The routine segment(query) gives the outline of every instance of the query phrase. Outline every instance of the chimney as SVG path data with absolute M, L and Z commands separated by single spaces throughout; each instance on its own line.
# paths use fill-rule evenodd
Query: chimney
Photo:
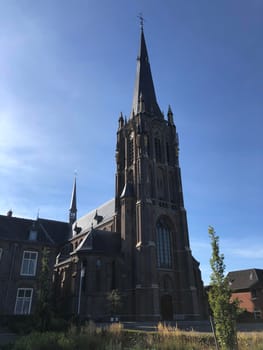
M 7 215 L 8 217 L 12 217 L 13 213 L 11 209 L 7 212 L 6 216 Z

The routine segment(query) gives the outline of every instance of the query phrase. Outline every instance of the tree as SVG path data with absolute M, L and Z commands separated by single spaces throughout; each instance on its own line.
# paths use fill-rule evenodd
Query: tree
M 36 324 L 40 331 L 45 331 L 49 329 L 51 318 L 51 296 L 52 298 L 51 289 L 51 277 L 49 263 L 49 250 L 45 247 L 42 253 L 41 265 L 41 269 L 38 281 L 37 300 L 35 316 L 36 316 Z
M 114 289 L 108 294 L 107 299 L 109 304 L 109 308 L 110 310 L 111 316 L 116 316 L 117 311 L 120 309 L 121 305 L 121 297 L 119 291 L 116 289 Z
M 237 301 L 231 301 L 231 290 L 227 279 L 224 274 L 225 272 L 224 255 L 220 254 L 219 243 L 219 237 L 217 236 L 213 227 L 209 226 L 208 232 L 211 240 L 212 252 L 212 256 L 210 260 L 210 265 L 212 270 L 210 288 L 208 294 L 208 298 L 214 321 L 217 340 L 222 350 L 232 350 L 237 347 L 236 324 L 236 320 L 239 308 Z

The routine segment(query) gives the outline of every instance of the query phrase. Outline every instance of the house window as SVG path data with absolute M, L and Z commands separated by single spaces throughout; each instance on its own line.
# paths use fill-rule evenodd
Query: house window
M 170 232 L 165 222 L 161 221 L 158 221 L 156 229 L 157 239 L 157 263 L 158 267 L 163 268 L 171 268 L 172 266 L 171 253 Z
M 38 254 L 37 252 L 29 251 L 24 251 L 23 255 L 23 259 L 21 269 L 21 275 L 31 276 L 35 276 L 36 272 L 37 260 Z
M 0 248 L 0 261 L 1 261 L 3 253 L 3 248 Z
M 15 307 L 14 314 L 20 315 L 25 314 L 30 314 L 31 308 L 32 299 L 33 289 L 31 288 L 18 288 L 17 292 L 16 301 Z
M 251 295 L 252 299 L 258 298 L 257 297 L 257 291 L 258 290 L 255 289 L 251 290 Z

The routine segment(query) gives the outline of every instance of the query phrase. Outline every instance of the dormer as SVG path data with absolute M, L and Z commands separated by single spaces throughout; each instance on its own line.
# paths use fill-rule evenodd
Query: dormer
M 32 226 L 29 231 L 28 238 L 31 241 L 36 241 L 38 237 L 38 233 L 35 222 L 33 222 Z

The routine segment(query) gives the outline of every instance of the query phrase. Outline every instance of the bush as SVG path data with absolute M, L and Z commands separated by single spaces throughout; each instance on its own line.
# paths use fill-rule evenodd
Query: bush
M 13 348 L 15 350 L 51 350 L 49 349 L 56 350 L 69 350 L 74 349 L 74 345 L 73 340 L 69 338 L 62 333 L 56 333 L 52 332 L 40 333 L 36 332 L 29 335 L 20 338 L 16 342 Z
M 70 325 L 69 321 L 66 320 L 62 318 L 51 318 L 50 325 L 50 330 L 54 332 L 64 332 L 68 330 Z
M 13 315 L 8 317 L 7 316 L 5 326 L 7 326 L 9 330 L 17 334 L 22 334 L 20 335 L 28 334 L 34 330 L 35 330 L 35 320 L 33 315 Z

